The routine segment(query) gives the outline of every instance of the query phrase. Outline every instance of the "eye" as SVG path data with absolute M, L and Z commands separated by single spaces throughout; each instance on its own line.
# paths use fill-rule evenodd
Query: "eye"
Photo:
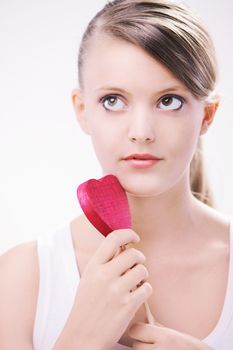
M 103 97 L 101 100 L 101 102 L 104 108 L 108 111 L 118 111 L 123 109 L 125 105 L 123 101 L 116 95 L 110 95 Z
M 169 95 L 170 96 L 166 96 L 161 99 L 158 105 L 159 108 L 163 110 L 178 110 L 182 107 L 184 103 L 184 99 L 183 98 L 179 96 Z

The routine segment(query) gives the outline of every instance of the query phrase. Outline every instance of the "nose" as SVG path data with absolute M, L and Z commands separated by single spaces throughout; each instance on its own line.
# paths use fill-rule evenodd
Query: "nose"
M 129 127 L 128 136 L 131 142 L 144 143 L 150 143 L 154 141 L 155 139 L 155 134 L 154 129 L 149 121 L 145 116 L 145 115 L 140 114 L 142 115 L 138 116 L 134 115 L 132 119 Z

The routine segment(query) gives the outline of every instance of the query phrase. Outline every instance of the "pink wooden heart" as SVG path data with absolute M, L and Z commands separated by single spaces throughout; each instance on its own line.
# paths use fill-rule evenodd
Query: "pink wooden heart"
M 98 180 L 91 179 L 78 186 L 77 191 L 77 196 L 81 207 L 84 213 L 90 222 L 105 236 L 114 230 L 126 228 L 131 228 L 131 220 L 129 207 L 127 197 L 125 192 L 115 175 L 107 175 Z

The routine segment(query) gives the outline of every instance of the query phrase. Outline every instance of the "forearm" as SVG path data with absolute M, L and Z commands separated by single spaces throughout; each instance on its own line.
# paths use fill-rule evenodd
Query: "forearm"
M 69 336 L 69 332 L 66 332 L 60 336 L 52 350 L 68 350 L 66 349 L 73 350 L 81 350 L 85 349 L 92 350 L 111 350 L 108 348 L 104 347 L 104 345 L 98 345 L 96 341 L 92 339 L 91 335 L 87 338 L 85 338 L 81 335 L 77 334 L 77 335 L 74 339 L 73 334 L 70 334 Z
M 74 333 L 71 329 L 65 328 L 59 337 L 54 347 L 53 346 L 53 350 L 81 350 L 85 349 L 92 350 L 111 350 L 103 345 L 105 344 L 100 344 L 100 342 L 91 335 L 93 334 L 86 335 L 76 329 Z
M 91 330 L 87 325 L 85 328 L 85 323 L 77 320 L 76 318 L 70 317 L 65 326 L 63 330 L 55 344 L 52 350 L 82 350 L 86 349 L 91 350 L 111 350 L 104 344 L 104 340 L 102 336 L 96 340 L 96 338 Z

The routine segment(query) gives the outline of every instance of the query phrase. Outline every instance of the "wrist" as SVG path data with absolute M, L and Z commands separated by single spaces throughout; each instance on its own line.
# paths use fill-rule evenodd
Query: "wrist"
M 77 332 L 74 338 L 73 334 L 63 333 L 62 333 L 55 344 L 55 345 L 52 350 L 68 350 L 66 349 L 73 350 L 82 350 L 86 349 L 91 350 L 111 350 L 112 348 L 103 344 L 99 344 L 97 340 L 92 338 L 91 335 L 87 336 L 84 336 L 81 331 L 81 333 Z

